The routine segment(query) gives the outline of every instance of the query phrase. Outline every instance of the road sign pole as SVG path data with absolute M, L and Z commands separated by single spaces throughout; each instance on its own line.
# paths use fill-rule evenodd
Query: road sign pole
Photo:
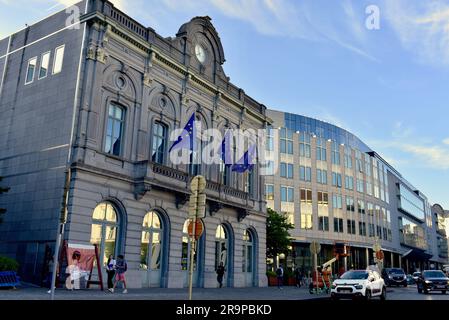
M 192 300 L 193 277 L 194 254 L 195 239 L 196 233 L 196 215 L 193 220 L 193 226 L 190 248 L 190 256 L 189 284 L 189 300 Z

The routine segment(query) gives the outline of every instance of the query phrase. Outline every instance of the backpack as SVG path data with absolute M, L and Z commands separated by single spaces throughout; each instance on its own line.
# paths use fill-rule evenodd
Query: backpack
M 282 274 L 282 270 L 283 269 L 279 268 L 276 270 L 276 274 L 279 276 L 283 275 Z

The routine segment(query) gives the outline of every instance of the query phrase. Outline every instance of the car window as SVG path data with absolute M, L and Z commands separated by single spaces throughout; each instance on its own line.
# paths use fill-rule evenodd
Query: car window
M 404 274 L 404 271 L 402 269 L 394 268 L 392 269 L 391 269 L 387 272 L 390 274 Z
M 342 275 L 340 279 L 345 279 L 350 280 L 348 279 L 355 280 L 361 280 L 368 279 L 368 272 L 364 271 L 348 271 Z
M 441 271 L 425 271 L 423 275 L 428 278 L 434 278 L 445 277 L 444 273 Z

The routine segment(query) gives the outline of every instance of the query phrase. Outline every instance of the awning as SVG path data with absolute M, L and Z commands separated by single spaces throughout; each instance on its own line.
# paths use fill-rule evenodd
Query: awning
M 412 248 L 404 253 L 401 257 L 406 258 L 412 260 L 428 260 L 433 257 L 432 256 L 432 255 L 427 253 L 423 250 L 422 249 Z

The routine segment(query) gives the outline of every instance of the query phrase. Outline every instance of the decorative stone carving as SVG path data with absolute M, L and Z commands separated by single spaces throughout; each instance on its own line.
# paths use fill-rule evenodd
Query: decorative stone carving
M 177 209 L 179 209 L 184 205 L 186 204 L 189 199 L 189 195 L 188 194 L 180 193 L 176 193 L 175 198 L 175 204 Z
M 147 183 L 143 182 L 140 182 L 135 184 L 134 192 L 134 196 L 136 200 L 141 200 L 148 191 L 151 191 L 151 185 Z
M 238 210 L 238 222 L 240 222 L 244 219 L 250 214 L 249 211 L 250 210 L 244 209 L 243 208 Z
M 86 58 L 88 59 L 95 60 L 96 56 L 95 47 L 93 44 L 90 44 L 87 50 L 87 54 Z
M 96 59 L 101 63 L 105 64 L 107 61 L 107 55 L 104 49 L 100 47 L 98 47 L 96 51 Z
M 212 216 L 216 213 L 221 209 L 223 208 L 223 204 L 219 202 L 213 201 L 209 201 L 209 212 L 210 216 Z
M 151 73 L 147 71 L 146 73 L 145 71 L 143 78 L 144 76 L 143 81 L 144 85 L 150 87 L 152 85 L 153 79 L 150 74 Z

